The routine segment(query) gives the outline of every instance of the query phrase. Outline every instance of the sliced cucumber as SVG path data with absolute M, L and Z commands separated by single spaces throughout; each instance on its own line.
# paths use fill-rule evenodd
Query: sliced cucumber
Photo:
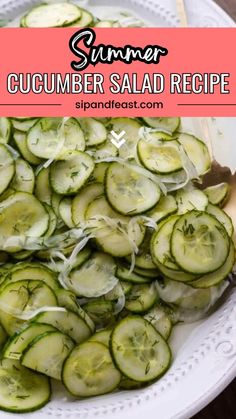
M 87 154 L 83 152 L 78 151 L 74 151 L 69 153 L 65 156 L 63 160 L 53 162 L 50 169 L 50 182 L 52 187 L 54 191 L 58 194 L 70 195 L 75 194 L 82 188 L 85 183 L 89 178 L 94 168 L 94 164 L 92 158 Z
M 18 131 L 15 131 L 13 137 L 15 143 L 19 151 L 24 159 L 29 163 L 33 165 L 37 165 L 41 163 L 41 159 L 40 159 L 30 152 L 30 151 L 27 144 L 27 137 L 26 133 Z
M 26 264 L 22 266 L 19 264 L 14 270 L 10 271 L 5 280 L 3 285 L 20 281 L 25 280 L 35 280 L 40 281 L 44 283 L 49 286 L 52 290 L 56 291 L 59 287 L 59 283 L 57 280 L 57 276 L 51 270 L 44 266 L 40 264 L 34 264 Z
M 229 249 L 229 238 L 225 229 L 222 224 L 209 214 L 202 212 L 192 211 L 180 217 L 175 224 L 171 239 L 171 252 L 177 264 L 185 271 L 196 274 L 204 274 L 212 272 L 222 266 L 226 259 Z
M 106 141 L 106 142 L 95 148 L 91 148 L 88 152 L 93 156 L 93 158 L 99 162 L 100 158 L 101 160 L 105 158 L 116 157 L 118 154 L 118 148 L 109 141 Z
M 85 220 L 85 214 L 88 207 L 90 203 L 94 201 L 97 197 L 101 196 L 104 192 L 104 189 L 102 184 L 98 183 L 94 183 L 92 184 L 87 186 L 79 192 L 79 194 L 74 197 L 71 210 L 72 214 L 72 218 L 74 225 L 79 226 L 79 224 L 84 222 Z
M 205 211 L 208 204 L 208 199 L 204 192 L 200 190 L 196 189 L 183 189 L 179 191 L 178 191 L 176 195 L 176 199 L 178 207 L 178 214 L 184 214 L 187 212 L 195 209 L 199 211 Z
M 52 195 L 52 190 L 50 185 L 49 178 L 50 169 L 48 168 L 42 168 L 39 172 L 36 177 L 35 192 L 36 197 L 42 202 L 47 203 L 45 204 L 51 205 Z
M 114 324 L 115 320 L 114 310 L 114 306 L 113 302 L 109 300 L 99 299 L 92 299 L 83 305 L 83 308 L 89 316 L 93 321 L 97 328 L 100 328 L 109 327 Z
M 144 318 L 151 323 L 158 332 L 162 335 L 165 340 L 168 340 L 170 336 L 172 328 L 172 323 L 170 317 L 166 314 L 165 310 L 160 306 L 162 305 L 156 305 L 146 314 L 145 314 Z
M 176 270 L 170 269 L 161 264 L 156 260 L 155 261 L 155 262 L 157 266 L 160 271 L 165 277 L 173 280 L 179 282 L 190 282 L 195 280 L 200 276 L 198 275 L 192 274 L 185 272 L 184 271 L 180 269 Z
M 142 276 L 146 278 L 149 278 L 150 280 L 157 277 L 159 274 L 159 270 L 158 272 L 157 267 L 154 269 L 146 269 L 140 268 L 136 266 L 134 268 L 134 273 L 138 273 L 137 274 Z
M 68 290 L 63 289 L 59 289 L 56 294 L 58 301 L 59 305 L 75 313 L 82 319 L 83 319 L 88 326 L 92 334 L 95 330 L 95 326 L 92 320 L 87 314 L 80 306 L 78 302 L 74 293 Z
M 118 163 L 112 163 L 109 167 L 106 173 L 106 195 L 109 202 L 114 209 L 120 213 L 126 215 L 134 215 L 142 213 L 154 207 L 160 199 L 161 192 L 158 186 L 145 176 L 139 174 L 127 167 Z
M 176 270 L 179 268 L 176 264 L 174 259 L 171 253 L 171 237 L 175 223 L 180 217 L 173 215 L 163 222 L 163 224 L 153 235 L 151 242 L 151 251 L 153 259 L 155 262 L 164 266 L 169 269 Z
M 9 143 L 12 133 L 12 127 L 10 119 L 5 117 L 0 117 L 0 143 L 6 144 Z
M 155 284 L 151 283 L 153 284 L 144 284 L 134 285 L 126 298 L 125 308 L 129 311 L 133 313 L 144 313 L 151 309 L 153 306 L 157 301 L 158 297 L 158 293 Z
M 26 132 L 37 122 L 38 118 L 32 118 L 24 120 L 19 120 L 15 118 L 13 118 L 11 119 L 14 129 L 22 132 Z
M 117 257 L 123 257 L 133 253 L 134 246 L 139 246 L 143 240 L 145 233 L 145 229 L 139 221 L 135 222 L 129 227 L 130 218 L 122 216 L 112 210 L 104 197 L 97 198 L 97 199 L 89 205 L 86 214 L 86 219 L 88 220 L 89 230 L 93 235 L 94 233 L 97 245 L 107 253 Z M 99 219 L 100 214 L 104 218 Z
M 110 338 L 112 331 L 111 327 L 110 329 L 105 329 L 97 332 L 92 336 L 89 339 L 90 342 L 96 342 L 101 343 L 107 347 L 109 348 L 109 344 Z
M 21 365 L 18 361 L 7 359 L 2 359 L 0 362 L 0 409 L 6 411 L 14 413 L 25 413 L 34 411 L 39 409 L 49 402 L 51 395 L 51 391 L 50 382 L 47 377 L 29 370 Z
M 229 236 L 232 237 L 234 232 L 234 228 L 233 223 L 231 219 L 223 210 L 218 207 L 211 204 L 209 204 L 206 209 L 207 213 L 208 213 L 215 217 L 225 228 Z
M 21 237 L 40 237 L 47 231 L 49 222 L 49 215 L 41 203 L 33 195 L 23 192 L 16 192 L 8 198 L 0 203 L 0 237 L 1 235 L 0 247 L 10 252 L 15 252 L 21 250 L 22 248 L 19 240 L 14 241 L 14 236 Z
M 25 15 L 24 19 L 24 23 L 25 27 L 38 28 L 57 27 L 68 26 L 72 24 L 78 20 L 81 16 L 81 10 L 76 5 L 66 2 L 62 3 L 46 4 L 41 5 L 33 8 L 29 13 Z
M 109 28 L 113 27 L 113 23 L 115 23 L 111 20 L 102 20 L 98 22 L 93 26 L 96 27 L 105 28 Z
M 33 370 L 40 372 L 46 375 L 55 379 L 59 380 L 61 379 L 61 375 L 63 363 L 73 348 L 74 344 L 73 340 L 69 337 L 60 332 L 56 331 L 57 332 L 47 332 L 35 338 L 28 346 L 23 353 L 21 360 L 22 365 Z M 45 347 L 47 349 L 45 352 Z
M 83 130 L 87 147 L 91 147 L 99 145 L 106 141 L 107 137 L 107 132 L 105 127 L 102 123 L 97 120 L 93 118 L 78 118 L 79 121 Z
M 26 319 L 28 314 L 33 312 L 40 307 L 49 306 L 57 307 L 57 300 L 53 291 L 43 282 L 37 281 L 24 280 L 13 283 L 10 283 L 1 289 L 0 296 L 0 319 L 3 326 L 10 336 L 19 330 L 23 323 L 18 317 L 22 318 L 24 314 Z
M 126 159 L 135 158 L 137 154 L 136 148 L 139 138 L 139 132 L 141 125 L 137 120 L 129 118 L 112 118 L 109 122 L 109 132 L 114 131 L 117 135 L 124 131 L 124 137 L 125 143 L 120 147 L 119 152 L 119 157 Z M 110 133 L 109 137 L 110 141 L 113 137 Z
M 48 159 L 62 158 L 66 152 L 77 150 L 84 151 L 85 147 L 85 144 L 83 132 L 78 122 L 75 118 L 70 118 L 65 122 L 60 118 L 42 118 L 28 131 L 27 138 L 27 144 L 30 151 L 37 157 Z
M 94 19 L 92 14 L 87 10 L 80 8 L 81 12 L 81 17 L 77 21 L 70 25 L 68 26 L 73 27 L 78 27 L 82 28 L 84 27 L 88 27 L 92 25 Z
M 90 297 L 98 297 L 105 294 L 114 288 L 117 282 L 117 278 L 115 277 L 116 267 L 114 260 L 112 257 L 103 253 L 98 252 L 93 254 L 91 258 L 87 261 L 83 263 L 81 267 L 72 271 L 66 280 L 67 285 L 77 296 Z
M 179 146 L 178 142 L 174 140 L 170 141 L 161 141 L 152 137 L 147 141 L 141 138 L 138 143 L 138 156 L 142 164 L 150 171 L 161 175 L 173 173 L 177 172 L 183 169 L 181 157 L 179 150 Z
M 0 177 L 1 181 L 0 188 L 0 195 L 6 190 L 12 180 L 15 173 L 15 165 L 14 160 L 11 154 L 5 145 L 0 143 Z
M 91 330 L 90 329 L 83 319 L 74 312 L 69 310 L 58 312 L 46 311 L 41 313 L 34 319 L 37 323 L 41 323 L 48 324 L 53 326 L 63 333 L 69 336 L 77 343 L 81 343 L 89 338 L 91 334 Z
M 15 174 L 11 183 L 10 187 L 16 191 L 20 192 L 24 192 L 33 193 L 34 189 L 35 179 L 34 173 L 29 163 L 24 160 L 20 158 L 15 161 Z
M 58 193 L 53 192 L 51 198 L 51 205 L 54 211 L 54 212 L 58 218 L 60 218 L 59 207 L 60 203 L 62 199 L 62 195 L 56 194 Z
M 57 226 L 57 221 L 58 223 L 57 217 L 54 211 L 51 206 L 47 205 L 49 204 L 44 203 L 44 206 L 48 213 L 49 217 L 49 221 L 48 228 L 45 234 L 44 235 L 45 238 L 51 237 L 55 231 Z
M 143 241 L 139 247 L 139 251 L 138 252 L 135 256 L 135 267 L 137 267 L 143 269 L 153 269 L 157 268 L 153 261 L 152 258 L 150 251 L 150 243 L 153 231 L 152 229 L 148 228 L 146 230 L 145 236 Z M 130 257 L 126 257 L 126 258 L 131 264 L 131 259 Z
M 72 218 L 72 209 L 71 211 L 72 203 L 72 198 L 70 197 L 65 197 L 60 201 L 59 208 L 59 213 L 61 218 L 65 224 L 69 229 L 71 229 L 75 226 L 74 225 Z
M 151 279 L 140 275 L 134 272 L 130 272 L 129 268 L 123 265 L 119 264 L 117 269 L 116 276 L 120 279 L 124 281 L 136 284 L 148 283 Z
M 72 260 L 71 268 L 74 269 L 80 267 L 84 262 L 88 260 L 91 255 L 92 251 L 90 248 L 86 247 L 80 251 L 74 260 L 73 262 Z M 47 266 L 52 270 L 59 273 L 60 272 L 62 271 L 64 266 L 64 262 L 62 261 L 53 261 L 55 262 L 51 262 L 47 263 Z
M 9 359 L 20 360 L 23 352 L 26 348 L 36 337 L 48 332 L 53 331 L 57 331 L 52 325 L 44 324 L 32 323 L 24 329 L 11 337 L 8 341 L 3 350 L 3 357 Z
M 156 206 L 151 210 L 147 212 L 147 216 L 152 218 L 157 224 L 168 216 L 175 213 L 177 210 L 177 204 L 175 198 L 171 195 L 165 195 L 167 196 L 162 196 Z
M 195 288 L 208 288 L 214 286 L 218 284 L 222 281 L 227 278 L 228 275 L 232 272 L 234 264 L 235 264 L 235 249 L 233 241 L 230 242 L 230 247 L 228 256 L 224 264 L 217 270 L 209 274 L 203 276 L 192 282 L 191 283 L 190 285 Z
M 171 359 L 171 352 L 169 347 L 163 338 L 148 321 L 139 316 L 129 316 L 119 322 L 112 332 L 110 344 L 111 349 L 116 365 L 123 374 L 130 379 L 142 382 L 147 382 L 158 378 L 166 372 L 170 365 Z
M 195 167 L 197 171 L 199 176 L 204 174 L 210 169 L 211 165 L 211 160 L 208 149 L 205 143 L 200 140 L 197 138 L 189 134 L 183 133 L 179 133 L 177 136 L 178 141 L 180 142 L 187 154 L 190 160 L 191 160 Z
M 180 123 L 180 118 L 165 118 L 155 117 L 149 118 L 145 117 L 144 119 L 143 117 L 144 122 L 151 127 L 156 129 L 160 131 L 168 132 L 172 134 L 177 130 L 179 129 Z
M 230 187 L 228 183 L 220 183 L 220 184 L 212 186 L 209 187 L 204 189 L 204 192 L 207 196 L 210 204 L 217 205 L 219 205 L 221 208 L 225 204 L 229 196 L 230 191 Z
M 103 162 L 95 164 L 95 167 L 90 179 L 88 180 L 92 182 L 104 183 L 105 179 L 105 175 L 106 171 L 109 166 L 109 163 Z
M 101 394 L 105 394 L 114 390 L 119 384 L 121 377 L 120 372 L 115 368 L 108 348 L 101 343 L 88 341 L 80 345 L 73 350 L 65 362 L 63 368 L 62 377 L 63 383 L 69 392 L 75 396 L 80 397 L 96 396 Z

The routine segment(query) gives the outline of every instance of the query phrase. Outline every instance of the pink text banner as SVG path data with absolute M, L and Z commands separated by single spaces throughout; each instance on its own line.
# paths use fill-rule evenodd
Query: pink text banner
M 192 29 L 114 28 L 84 29 L 74 28 L 52 29 L 26 29 L 0 28 L 0 51 L 1 55 L 0 76 L 0 116 L 92 116 L 96 117 L 115 116 L 127 116 L 131 117 L 150 116 L 236 116 L 236 69 L 233 47 L 236 41 L 236 29 Z

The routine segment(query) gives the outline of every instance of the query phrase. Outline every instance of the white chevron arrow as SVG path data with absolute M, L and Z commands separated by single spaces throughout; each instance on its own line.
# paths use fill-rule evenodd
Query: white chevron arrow
M 111 134 L 112 136 L 111 141 L 113 145 L 119 149 L 119 148 L 127 141 L 123 138 L 126 133 L 124 130 L 118 134 L 114 131 L 112 129 Z

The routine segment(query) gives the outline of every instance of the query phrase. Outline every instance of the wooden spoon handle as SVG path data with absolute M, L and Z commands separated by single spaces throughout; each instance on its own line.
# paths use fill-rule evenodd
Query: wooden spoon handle
M 184 0 L 176 0 L 177 10 L 178 16 L 180 20 L 180 26 L 183 27 L 187 27 L 188 25 L 186 10 Z

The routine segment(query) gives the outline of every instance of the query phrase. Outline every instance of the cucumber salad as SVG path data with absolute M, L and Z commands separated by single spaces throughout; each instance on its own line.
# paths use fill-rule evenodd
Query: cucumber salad
M 115 27 L 144 27 L 148 25 L 148 23 L 134 13 L 128 10 L 112 5 L 111 6 L 90 4 L 90 0 L 84 0 L 77 2 L 69 2 L 65 1 L 57 2 L 43 2 L 26 11 L 24 14 L 10 22 L 8 26 L 23 27 L 23 28 L 54 27 L 71 27 L 75 28 L 92 27 L 108 28 Z
M 51 399 L 51 381 L 61 380 L 65 388 L 65 394 L 80 398 L 105 394 L 112 391 L 137 389 L 156 382 L 173 363 L 169 338 L 176 323 L 196 321 L 206 316 L 229 286 L 235 260 L 232 221 L 223 208 L 230 195 L 230 186 L 226 183 L 203 187 L 204 175 L 211 170 L 212 161 L 206 143 L 190 134 L 183 132 L 179 118 L 7 118 L 1 117 L 0 122 L 0 347 L 1 351 L 0 372 L 0 409 L 18 413 L 33 411 L 45 405 Z M 112 131 L 118 134 L 124 131 L 124 143 L 118 148 L 112 141 Z

